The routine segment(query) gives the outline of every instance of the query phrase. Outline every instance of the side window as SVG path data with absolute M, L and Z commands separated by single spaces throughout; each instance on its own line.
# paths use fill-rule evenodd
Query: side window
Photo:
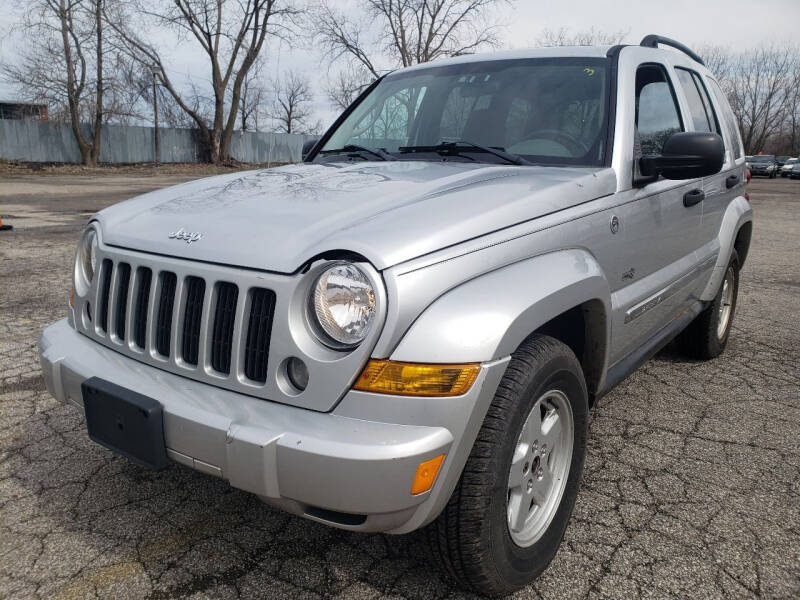
M 717 82 L 713 79 L 707 78 L 711 92 L 716 99 L 716 103 L 719 108 L 727 127 L 735 160 L 740 159 L 743 155 L 742 143 L 738 123 L 724 93 Z
M 642 155 L 655 154 L 660 154 L 664 143 L 671 134 L 683 130 L 682 123 L 672 87 L 663 67 L 658 65 L 643 65 L 637 70 L 636 83 L 636 131 Z
M 675 68 L 679 83 L 686 97 L 689 104 L 690 115 L 694 126 L 694 130 L 700 132 L 716 132 L 713 116 L 709 114 L 710 108 L 706 106 L 692 72 L 686 69 L 680 68 Z
M 703 101 L 704 106 L 706 110 L 706 113 L 713 127 L 713 131 L 721 135 L 723 134 L 720 127 L 720 123 L 713 105 L 708 94 L 705 84 L 698 73 L 692 71 L 692 76 Z

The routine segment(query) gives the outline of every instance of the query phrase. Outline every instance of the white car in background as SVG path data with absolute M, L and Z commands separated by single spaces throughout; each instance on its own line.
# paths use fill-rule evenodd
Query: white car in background
M 798 158 L 790 158 L 782 165 L 780 172 L 781 177 L 787 177 L 790 175 L 794 165 L 798 162 Z

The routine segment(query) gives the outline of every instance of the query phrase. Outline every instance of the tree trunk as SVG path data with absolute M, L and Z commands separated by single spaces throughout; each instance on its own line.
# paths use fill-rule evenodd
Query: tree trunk
M 72 131 L 80 152 L 82 165 L 89 165 L 91 158 L 89 145 L 83 136 L 80 127 L 78 107 L 79 97 L 76 89 L 75 72 L 75 61 L 70 43 L 69 17 L 66 5 L 64 0 L 60 0 L 58 12 L 67 73 L 67 97 Z
M 98 162 L 100 153 L 103 111 L 103 94 L 104 90 L 103 73 L 103 48 L 102 44 L 103 40 L 102 19 L 102 6 L 103 0 L 95 0 L 96 53 L 96 95 L 93 138 L 90 154 L 90 164 L 95 166 Z

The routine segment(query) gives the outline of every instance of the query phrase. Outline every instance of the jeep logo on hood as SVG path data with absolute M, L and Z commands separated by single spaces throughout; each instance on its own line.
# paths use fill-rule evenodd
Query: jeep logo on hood
M 172 239 L 183 240 L 188 244 L 202 239 L 202 233 L 198 232 L 191 232 L 185 231 L 183 227 L 182 227 L 177 230 L 173 232 L 169 233 L 168 237 Z

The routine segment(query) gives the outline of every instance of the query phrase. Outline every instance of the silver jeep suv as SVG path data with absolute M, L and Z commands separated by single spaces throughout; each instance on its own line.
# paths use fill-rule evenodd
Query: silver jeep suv
M 464 586 L 485 594 L 508 594 L 541 573 L 559 548 L 578 492 L 586 449 L 587 417 L 591 405 L 672 339 L 692 357 L 710 359 L 722 353 L 730 334 L 740 274 L 750 243 L 752 211 L 744 192 L 745 160 L 737 125 L 721 88 L 696 54 L 673 40 L 650 35 L 638 46 L 554 48 L 460 57 L 395 71 L 372 84 L 309 151 L 302 164 L 215 177 L 157 191 L 103 210 L 91 219 L 78 244 L 69 316 L 45 329 L 40 342 L 42 368 L 49 392 L 84 409 L 90 438 L 144 466 L 161 469 L 173 461 L 225 480 L 291 513 L 348 530 L 405 533 L 422 528 L 442 566 Z

